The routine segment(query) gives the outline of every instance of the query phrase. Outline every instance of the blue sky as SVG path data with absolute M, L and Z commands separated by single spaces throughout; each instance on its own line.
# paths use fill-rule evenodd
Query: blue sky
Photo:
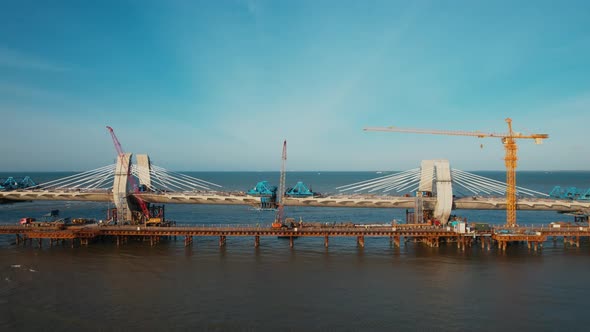
M 512 117 L 517 132 L 550 134 L 550 139 L 539 146 L 525 140 L 519 143 L 520 170 L 587 170 L 590 164 L 586 134 L 590 116 L 590 2 L 581 1 L 229 1 L 3 1 L 0 5 L 0 114 L 4 125 L 0 133 L 0 171 L 87 170 L 111 163 L 116 155 L 105 125 L 113 126 L 126 151 L 149 154 L 155 164 L 174 170 L 279 170 L 282 140 L 288 139 L 289 170 L 401 170 L 417 167 L 422 159 L 449 159 L 453 167 L 468 170 L 502 170 L 504 152 L 500 140 L 411 134 L 362 132 L 364 126 L 379 126 L 505 132 L 505 117 Z

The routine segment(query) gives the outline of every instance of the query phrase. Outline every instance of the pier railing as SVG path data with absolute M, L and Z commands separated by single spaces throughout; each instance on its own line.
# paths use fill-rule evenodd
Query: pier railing
M 288 228 L 272 228 L 271 224 L 264 223 L 248 224 L 227 224 L 223 223 L 213 224 L 196 224 L 182 223 L 166 227 L 138 225 L 99 225 L 95 224 L 75 226 L 76 230 L 105 229 L 134 230 L 160 230 L 158 231 L 173 230 L 234 231 L 270 231 L 268 230 L 301 232 L 310 231 L 365 232 L 369 233 L 378 231 L 397 232 L 401 233 L 410 231 L 455 233 L 464 234 L 502 234 L 506 235 L 515 234 L 519 234 L 532 235 L 537 232 L 544 233 L 590 233 L 590 227 L 577 225 L 557 226 L 553 224 L 535 224 L 521 225 L 514 227 L 510 227 L 502 225 L 491 225 L 490 229 L 485 231 L 470 229 L 470 232 L 459 232 L 451 226 L 417 225 L 407 226 L 403 224 L 393 225 L 352 225 L 332 224 L 298 225 Z M 19 229 L 49 230 L 53 228 L 36 225 L 23 225 L 15 223 L 13 224 L 0 224 L 0 229 L 5 231 Z

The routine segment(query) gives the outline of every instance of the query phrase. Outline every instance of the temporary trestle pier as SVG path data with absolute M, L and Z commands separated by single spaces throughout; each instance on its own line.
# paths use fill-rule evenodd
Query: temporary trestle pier
M 46 238 L 51 246 L 56 243 L 69 241 L 72 247 L 78 244 L 87 246 L 92 240 L 110 238 L 119 245 L 123 245 L 131 239 L 149 241 L 151 246 L 155 246 L 163 239 L 173 237 L 184 237 L 184 245 L 188 247 L 194 244 L 194 237 L 219 237 L 219 247 L 226 246 L 228 237 L 252 237 L 254 247 L 260 247 L 261 237 L 288 238 L 290 246 L 294 247 L 294 239 L 301 237 L 316 237 L 323 238 L 325 248 L 329 247 L 329 237 L 354 237 L 358 247 L 365 247 L 365 237 L 380 237 L 389 238 L 392 246 L 398 247 L 407 242 L 423 243 L 431 247 L 438 247 L 443 243 L 454 243 L 461 250 L 478 245 L 483 249 L 491 250 L 494 246 L 504 252 L 510 243 L 526 243 L 531 250 L 540 250 L 545 242 L 551 237 L 555 243 L 560 237 L 564 244 L 579 247 L 581 238 L 590 238 L 590 231 L 588 227 L 553 228 L 546 226 L 504 228 L 500 227 L 481 232 L 458 233 L 447 227 L 423 226 L 409 226 L 399 225 L 378 227 L 364 226 L 345 226 L 341 225 L 320 227 L 315 226 L 277 229 L 270 227 L 257 227 L 249 225 L 239 226 L 185 226 L 163 227 L 128 226 L 66 226 L 60 229 L 52 229 L 19 225 L 1 225 L 0 234 L 16 236 L 16 244 L 32 244 L 34 239 L 40 248 Z

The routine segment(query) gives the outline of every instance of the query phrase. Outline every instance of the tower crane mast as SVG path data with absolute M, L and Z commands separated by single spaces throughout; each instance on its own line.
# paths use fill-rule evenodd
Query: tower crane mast
M 109 125 L 106 127 L 110 133 L 113 140 L 114 145 L 119 157 L 123 156 L 124 152 L 120 143 L 113 129 Z M 135 182 L 135 180 L 131 173 L 131 167 L 127 167 L 127 177 L 129 184 L 132 188 L 136 194 L 139 193 L 139 189 Z M 149 210 L 145 202 L 139 197 L 135 196 L 135 200 L 136 199 L 142 211 L 142 213 L 148 220 L 150 217 Z
M 505 150 L 506 184 L 507 182 L 506 197 L 506 208 L 507 212 L 506 223 L 510 226 L 516 226 L 516 177 L 515 173 L 517 166 L 517 146 L 516 139 L 533 139 L 536 144 L 541 144 L 543 139 L 549 138 L 549 134 L 536 134 L 524 135 L 513 131 L 511 118 L 506 118 L 505 120 L 508 126 L 508 133 L 487 133 L 476 131 L 459 131 L 437 130 L 414 129 L 390 127 L 371 127 L 363 129 L 367 131 L 398 132 L 407 133 L 430 134 L 440 135 L 463 136 L 468 136 L 482 138 L 500 138 L 504 146 Z

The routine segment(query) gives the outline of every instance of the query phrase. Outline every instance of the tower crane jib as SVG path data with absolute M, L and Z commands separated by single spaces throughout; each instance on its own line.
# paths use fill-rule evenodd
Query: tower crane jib
M 507 224 L 511 226 L 516 226 L 516 180 L 515 171 L 517 167 L 517 146 L 516 139 L 533 139 L 536 144 L 541 144 L 543 139 L 549 138 L 549 134 L 536 134 L 524 135 L 513 131 L 511 118 L 506 118 L 505 120 L 508 126 L 508 133 L 485 133 L 477 131 L 460 131 L 438 130 L 414 129 L 391 127 L 369 127 L 363 130 L 368 131 L 395 132 L 425 134 L 445 135 L 458 136 L 468 136 L 482 138 L 500 138 L 505 148 L 505 165 L 507 174 L 506 179 L 507 185 L 506 196 Z

